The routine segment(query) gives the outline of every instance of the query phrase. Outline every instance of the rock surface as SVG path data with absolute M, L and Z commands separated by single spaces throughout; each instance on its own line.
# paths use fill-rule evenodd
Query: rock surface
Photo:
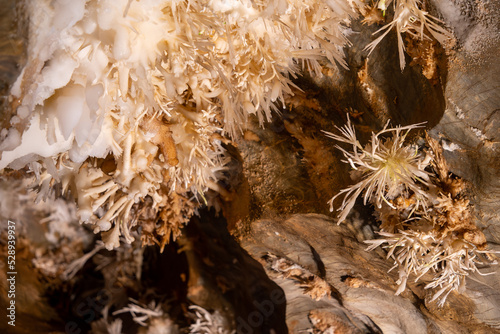
M 424 283 L 414 284 L 410 283 L 411 290 L 399 296 L 393 295 L 397 289 L 396 282 L 398 278 L 395 273 L 388 273 L 391 265 L 385 258 L 384 252 L 366 252 L 365 247 L 357 238 L 353 222 L 343 225 L 338 225 L 331 219 L 323 215 L 313 214 L 297 214 L 283 221 L 269 219 L 252 222 L 250 236 L 241 244 L 254 257 L 260 259 L 269 276 L 284 289 L 287 299 L 287 323 L 290 330 L 294 333 L 312 329 L 318 330 L 322 327 L 315 323 L 315 319 L 320 318 L 326 324 L 323 330 L 330 327 L 337 333 L 500 333 L 490 326 L 498 327 L 496 320 L 499 316 L 498 292 L 495 288 L 500 275 L 485 276 L 473 286 L 471 291 L 481 286 L 480 291 L 471 292 L 472 296 L 450 295 L 448 301 L 443 309 L 438 309 L 433 305 L 424 305 L 421 301 L 422 295 L 428 292 L 423 289 Z M 479 294 L 489 301 L 488 306 L 477 303 Z

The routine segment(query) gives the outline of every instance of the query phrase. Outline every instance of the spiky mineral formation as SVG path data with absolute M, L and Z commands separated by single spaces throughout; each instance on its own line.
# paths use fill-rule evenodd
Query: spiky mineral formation
M 439 300 L 439 305 L 443 305 L 450 291 L 464 292 L 466 277 L 475 272 L 481 274 L 478 268 L 496 263 L 493 252 L 488 250 L 485 236 L 476 226 L 463 181 L 451 176 L 438 143 L 430 137 L 425 137 L 431 149 L 424 154 L 418 146 L 404 143 L 409 131 L 421 127 L 421 124 L 392 128 L 387 125 L 378 133 L 372 133 L 371 141 L 363 147 L 357 139 L 354 127 L 349 120 L 343 128 L 338 128 L 342 135 L 325 132 L 327 136 L 352 146 L 351 151 L 338 146 L 351 166 L 355 170 L 354 177 L 358 182 L 352 186 L 341 191 L 331 199 L 330 204 L 332 211 L 334 201 L 339 195 L 345 194 L 341 207 L 338 222 L 342 222 L 353 207 L 357 198 L 363 194 L 363 204 L 374 204 L 376 216 L 380 222 L 380 239 L 364 241 L 370 245 L 367 250 L 372 250 L 381 245 L 388 250 L 387 258 L 393 258 L 399 275 L 397 295 L 405 290 L 410 275 L 415 275 L 415 281 L 422 279 L 429 281 L 424 288 L 437 290 L 429 301 Z M 393 136 L 384 138 L 388 133 Z
M 396 207 L 388 201 L 401 195 L 409 190 L 416 195 L 418 202 L 425 204 L 424 198 L 430 199 L 432 192 L 424 190 L 415 182 L 419 180 L 427 186 L 432 188 L 429 183 L 429 176 L 425 169 L 429 162 L 429 158 L 425 158 L 413 147 L 404 145 L 405 138 L 410 130 L 420 127 L 422 124 L 411 125 L 406 127 L 388 128 L 389 122 L 378 134 L 372 134 L 371 142 L 364 147 L 359 143 L 353 126 L 349 118 L 346 126 L 340 129 L 342 137 L 328 132 L 324 133 L 332 139 L 352 145 L 352 152 L 347 151 L 337 145 L 336 147 L 341 150 L 352 168 L 357 171 L 362 178 L 360 182 L 349 188 L 343 190 L 329 201 L 330 208 L 333 212 L 333 201 L 342 194 L 346 193 L 344 200 L 340 209 L 339 223 L 343 221 L 354 205 L 357 198 L 364 191 L 364 205 L 369 201 L 375 203 L 378 208 L 382 208 L 382 203 L 388 204 L 392 209 Z M 382 136 L 388 133 L 393 133 L 392 138 L 383 141 Z
M 130 229 L 141 225 L 143 242 L 164 244 L 179 234 L 179 227 L 188 220 L 208 189 L 219 190 L 217 182 L 227 161 L 221 139 L 223 135 L 235 136 L 244 128 L 250 115 L 255 114 L 261 124 L 270 118 L 276 101 L 284 102 L 284 94 L 291 94 L 291 78 L 304 69 L 320 74 L 318 59 L 324 57 L 345 67 L 342 48 L 348 42 L 344 34 L 351 18 L 365 5 L 362 1 L 282 0 L 265 1 L 233 0 L 224 1 L 172 0 L 108 0 L 96 1 L 42 0 L 25 4 L 29 25 L 27 62 L 11 91 L 13 115 L 10 128 L 2 131 L 0 168 L 27 169 L 36 177 L 34 186 L 43 198 L 56 187 L 63 193 L 71 193 L 77 202 L 79 219 L 91 225 L 96 233 L 101 232 L 107 249 L 118 247 L 120 235 L 129 244 L 132 240 Z M 409 16 L 397 27 L 398 32 L 415 30 L 420 19 L 434 36 L 438 28 L 428 23 L 426 14 L 418 15 L 418 2 L 412 2 Z
M 397 33 L 399 58 L 401 71 L 405 66 L 404 46 L 402 34 L 407 33 L 421 40 L 431 40 L 431 36 L 441 43 L 452 37 L 450 33 L 441 26 L 443 22 L 421 9 L 422 5 L 422 1 L 418 0 L 380 0 L 376 2 L 376 8 L 382 10 L 384 15 L 389 6 L 392 5 L 394 12 L 392 20 L 374 33 L 375 34 L 383 33 L 365 48 L 371 52 L 391 30 L 395 29 Z M 368 18 L 364 21 L 369 23 L 371 22 Z
M 179 234 L 179 229 L 190 217 L 208 189 L 218 190 L 217 182 L 227 160 L 220 135 L 235 135 L 244 127 L 250 114 L 256 114 L 261 123 L 270 118 L 276 100 L 283 100 L 283 93 L 290 93 L 291 79 L 301 64 L 311 70 L 319 70 L 317 58 L 325 56 L 344 65 L 341 48 L 346 42 L 343 32 L 344 26 L 355 12 L 347 2 L 323 1 L 161 1 L 157 0 L 47 1 L 25 2 L 29 20 L 29 33 L 27 63 L 12 90 L 14 116 L 9 129 L 2 132 L 0 168 L 26 169 L 36 177 L 34 186 L 43 198 L 56 187 L 63 193 L 70 193 L 77 200 L 79 220 L 92 226 L 95 233 L 101 232 L 106 248 L 118 247 L 120 236 L 128 243 L 132 242 L 131 229 L 141 225 L 143 242 L 164 244 Z

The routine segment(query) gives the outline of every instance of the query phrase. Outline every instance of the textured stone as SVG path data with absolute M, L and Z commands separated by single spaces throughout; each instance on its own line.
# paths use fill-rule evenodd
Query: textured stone
M 426 292 L 423 288 L 424 282 L 416 284 L 409 280 L 409 290 L 398 296 L 394 295 L 397 288 L 396 282 L 398 278 L 395 273 L 388 273 L 390 262 L 385 260 L 384 251 L 366 252 L 363 245 L 359 243 L 348 224 L 337 225 L 328 217 L 316 214 L 297 214 L 286 220 L 262 220 L 252 222 L 250 236 L 241 244 L 254 257 L 261 260 L 268 275 L 284 289 L 287 300 L 287 323 L 290 330 L 295 333 L 312 328 L 311 312 L 325 312 L 333 319 L 332 326 L 343 329 L 339 332 L 352 333 L 493 333 L 500 332 L 491 327 L 498 327 L 498 292 L 495 288 L 499 278 L 499 274 L 484 277 L 481 283 L 473 284 L 467 295 L 452 294 L 443 309 L 435 308 L 435 303 L 427 305 L 422 304 L 420 299 Z M 306 292 L 309 285 L 279 271 L 266 260 L 270 255 L 285 259 L 321 278 L 331 285 L 333 292 L 315 300 Z

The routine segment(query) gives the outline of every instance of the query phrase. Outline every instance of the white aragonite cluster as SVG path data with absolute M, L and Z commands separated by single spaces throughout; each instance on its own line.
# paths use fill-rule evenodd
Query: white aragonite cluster
M 395 294 L 399 294 L 405 290 L 410 275 L 415 275 L 415 282 L 420 281 L 425 275 L 429 275 L 433 278 L 425 285 L 425 289 L 431 289 L 435 291 L 429 301 L 430 302 L 437 300 L 439 306 L 443 306 L 449 294 L 453 291 L 461 293 L 465 292 L 466 286 L 466 278 L 476 273 L 483 275 L 493 274 L 495 272 L 483 273 L 478 269 L 487 265 L 498 264 L 492 257 L 495 252 L 485 250 L 471 242 L 462 238 L 459 233 L 442 234 L 437 230 L 428 225 L 423 229 L 412 229 L 402 230 L 397 233 L 379 232 L 381 239 L 364 241 L 370 244 L 367 250 L 372 250 L 381 245 L 389 250 L 387 257 L 394 257 L 394 268 L 398 268 L 399 278 L 398 282 L 399 287 Z
M 205 309 L 197 305 L 190 305 L 189 308 L 191 312 L 191 315 L 194 321 L 189 328 L 189 333 L 196 334 L 194 333 L 205 334 L 215 333 L 226 334 L 234 334 L 237 332 L 235 330 L 231 331 L 226 329 L 227 327 L 226 322 L 222 315 L 217 311 L 211 313 Z
M 426 140 L 430 150 L 423 152 L 419 146 L 404 142 L 410 130 L 419 128 L 423 124 L 416 124 L 403 127 L 388 128 L 389 122 L 381 131 L 372 134 L 370 142 L 363 146 L 357 139 L 354 126 L 348 118 L 347 125 L 338 129 L 341 135 L 325 132 L 328 137 L 337 141 L 351 145 L 351 149 L 347 150 L 337 145 L 354 171 L 353 176 L 357 183 L 341 191 L 330 200 L 331 211 L 336 197 L 345 194 L 344 199 L 339 209 L 338 224 L 344 220 L 354 206 L 357 198 L 362 196 L 364 205 L 374 204 L 375 214 L 380 222 L 379 239 L 365 241 L 369 246 L 366 250 L 372 250 L 380 246 L 388 249 L 387 258 L 392 258 L 399 275 L 397 294 L 402 293 L 406 288 L 409 277 L 414 274 L 415 282 L 420 280 L 428 282 L 424 288 L 434 290 L 429 302 L 438 301 L 438 305 L 442 307 L 451 291 L 464 292 L 467 277 L 475 273 L 484 274 L 478 269 L 497 264 L 494 251 L 488 250 L 486 239 L 482 231 L 477 227 L 470 203 L 464 190 L 464 182 L 458 178 L 453 178 L 442 155 L 442 150 L 438 142 L 427 136 Z M 393 136 L 384 138 L 388 133 Z
M 401 71 L 405 66 L 405 59 L 404 52 L 405 48 L 402 34 L 406 33 L 420 40 L 429 40 L 436 39 L 439 43 L 443 44 L 453 36 L 445 29 L 441 26 L 443 22 L 421 9 L 423 4 L 421 0 L 379 0 L 376 4 L 377 8 L 383 11 L 384 16 L 387 9 L 392 3 L 394 10 L 394 14 L 391 22 L 385 25 L 373 34 L 383 33 L 364 48 L 371 53 L 373 50 L 388 33 L 395 28 L 397 33 L 398 47 L 398 51 Z
M 325 57 L 344 65 L 342 48 L 346 41 L 342 31 L 355 11 L 345 1 L 281 0 L 268 1 L 226 0 L 201 1 L 121 0 L 86 1 L 82 0 L 41 0 L 25 3 L 29 25 L 27 62 L 11 91 L 13 115 L 9 129 L 2 130 L 0 170 L 27 168 L 36 178 L 34 185 L 42 198 L 55 187 L 77 199 L 79 220 L 91 225 L 95 233 L 101 232 L 106 248 L 111 249 L 119 246 L 121 239 L 132 243 L 131 229 L 141 225 L 143 242 L 164 244 L 179 234 L 179 229 L 194 212 L 197 200 L 204 200 L 203 193 L 211 188 L 217 190 L 217 182 L 227 160 L 221 139 L 226 134 L 233 136 L 243 129 L 250 114 L 256 114 L 261 123 L 270 119 L 275 102 L 291 91 L 291 78 L 302 66 L 312 71 L 319 71 L 318 58 Z
M 337 141 L 352 145 L 352 152 L 344 149 L 337 145 L 336 147 L 343 152 L 347 162 L 356 171 L 361 180 L 351 187 L 342 190 L 329 201 L 331 211 L 333 211 L 333 202 L 339 196 L 345 193 L 344 199 L 339 211 L 338 223 L 343 222 L 353 207 L 357 198 L 364 192 L 363 203 L 373 202 L 380 209 L 384 202 L 393 209 L 397 209 L 390 201 L 410 191 L 416 196 L 416 208 L 429 202 L 433 201 L 435 187 L 430 183 L 429 175 L 425 170 L 431 160 L 431 156 L 422 154 L 414 147 L 405 145 L 405 138 L 412 129 L 422 127 L 423 123 L 402 127 L 388 128 L 389 121 L 382 130 L 377 133 L 372 133 L 371 140 L 366 146 L 362 146 L 356 136 L 355 130 L 348 117 L 346 126 L 337 129 L 341 132 L 341 136 L 324 131 L 325 135 Z M 392 134 L 392 138 L 386 139 L 382 138 L 387 134 Z M 421 183 L 425 188 L 416 183 Z

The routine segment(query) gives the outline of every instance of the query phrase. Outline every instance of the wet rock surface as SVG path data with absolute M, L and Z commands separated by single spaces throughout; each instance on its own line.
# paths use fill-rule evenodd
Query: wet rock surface
M 446 109 L 440 122 L 432 129 L 431 134 L 442 141 L 446 147 L 444 153 L 452 172 L 471 182 L 478 223 L 482 227 L 489 241 L 497 245 L 500 243 L 500 209 L 498 205 L 500 196 L 500 170 L 497 165 L 500 160 L 500 67 L 494 56 L 500 48 L 500 3 L 493 1 L 483 1 L 480 6 L 472 6 L 466 1 L 454 1 L 440 0 L 435 2 L 436 7 L 440 10 L 446 22 L 453 28 L 462 47 L 449 59 L 446 79 L 444 83 L 444 97 L 446 101 Z
M 241 244 L 252 256 L 260 260 L 269 276 L 284 289 L 287 299 L 287 325 L 294 334 L 313 328 L 319 331 L 322 325 L 329 324 L 322 328 L 333 328 L 335 332 L 346 333 L 498 333 L 491 326 L 497 327 L 498 309 L 496 286 L 499 276 L 474 277 L 475 283 L 466 295 L 451 295 L 443 309 L 423 304 L 421 299 L 427 292 L 423 283 L 410 283 L 410 290 L 397 297 L 394 293 L 397 289 L 397 274 L 388 271 L 392 265 L 385 259 L 384 251 L 366 252 L 363 244 L 358 241 L 352 222 L 345 225 L 338 225 L 331 219 L 323 215 L 313 214 L 299 214 L 282 221 L 266 219 L 252 222 L 250 236 Z M 488 301 L 488 305 L 477 304 L 480 295 Z

